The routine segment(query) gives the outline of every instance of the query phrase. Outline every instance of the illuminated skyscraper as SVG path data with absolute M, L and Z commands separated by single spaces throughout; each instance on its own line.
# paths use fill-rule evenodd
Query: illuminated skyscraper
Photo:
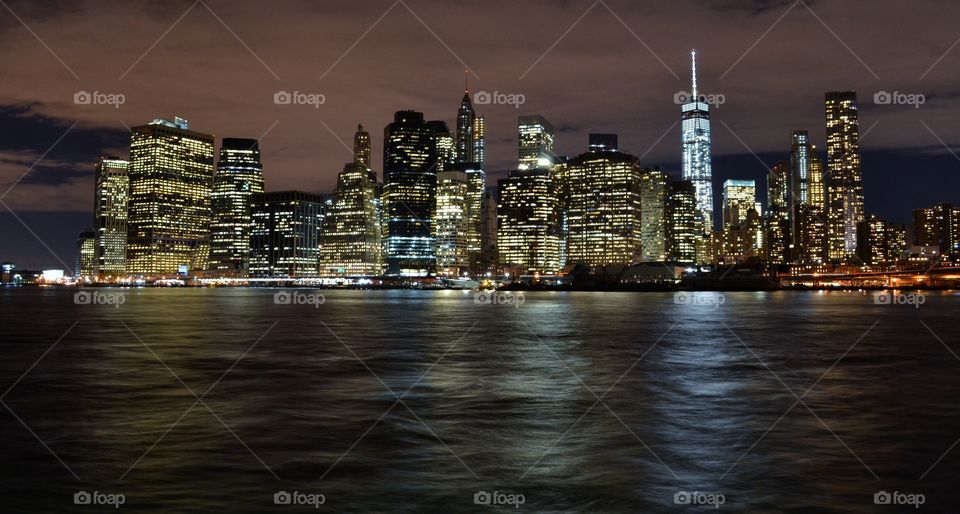
M 426 276 L 434 273 L 436 262 L 432 224 L 435 212 L 438 158 L 437 138 L 431 125 L 424 121 L 423 114 L 415 111 L 398 111 L 393 122 L 384 129 L 384 184 L 382 197 L 383 213 L 386 220 L 386 251 L 387 273 L 391 275 L 414 276 Z
M 437 153 L 436 168 L 437 173 L 450 169 L 453 164 L 457 162 L 455 150 L 455 140 L 444 121 L 436 120 L 426 122 L 432 133 L 433 143 Z
M 859 146 L 858 113 L 856 93 L 852 91 L 825 93 L 825 104 L 827 144 L 827 167 L 829 176 L 828 199 L 828 234 L 829 256 L 833 260 L 843 260 L 856 252 L 856 227 L 864 218 L 864 196 Z
M 540 115 L 519 116 L 518 124 L 519 169 L 532 169 L 540 167 L 549 167 L 557 160 L 554 151 L 555 139 L 553 125 Z
M 376 193 L 376 175 L 360 162 L 346 163 L 343 170 L 338 176 L 338 181 L 332 204 L 325 214 L 320 246 L 321 274 L 343 276 L 380 276 L 383 264 L 381 248 L 380 222 L 378 215 Z
M 437 274 L 447 276 L 458 276 L 469 268 L 468 255 L 469 242 L 468 216 L 467 212 L 468 178 L 464 171 L 444 171 L 437 174 L 437 197 L 436 212 L 433 226 L 436 243 Z
M 371 166 L 371 157 L 372 153 L 370 136 L 368 132 L 364 130 L 362 124 L 358 124 L 358 127 L 354 137 L 354 162 L 355 162 L 369 169 Z
M 112 157 L 101 157 L 96 166 L 95 203 L 95 242 L 93 268 L 93 276 L 103 276 L 123 274 L 126 269 L 126 264 L 129 180 L 129 162 Z
M 671 181 L 667 174 L 656 168 L 655 170 L 645 170 L 641 176 L 640 200 L 641 206 L 641 245 L 643 262 L 662 262 L 667 260 L 668 244 L 667 235 L 668 215 L 668 205 L 672 186 Z
M 74 273 L 75 277 L 92 277 L 94 274 L 94 261 L 95 251 L 96 231 L 93 229 L 86 229 L 80 232 L 76 241 L 76 257 Z
M 475 163 L 480 169 L 484 169 L 485 157 L 485 125 L 484 118 L 476 114 L 468 91 L 465 86 L 464 95 L 458 110 L 455 146 L 453 151 L 454 157 L 454 162 L 465 163 Z
M 319 195 L 298 191 L 256 193 L 251 196 L 251 211 L 253 223 L 251 232 L 249 272 L 252 277 L 301 277 L 318 275 L 319 265 L 320 235 L 324 216 L 324 198 Z
M 594 149 L 567 161 L 565 177 L 566 183 L 567 261 L 573 263 L 584 263 L 591 267 L 611 265 L 628 265 L 641 261 L 641 172 L 636 157 L 616 150 L 616 136 L 599 138 L 591 134 Z
M 711 157 L 711 135 L 709 105 L 701 101 L 697 87 L 695 50 L 691 54 L 692 62 L 692 85 L 690 101 L 681 105 L 682 169 L 682 178 L 692 182 L 696 191 L 697 208 L 703 218 L 704 225 L 702 233 L 710 233 L 713 229 L 713 195 Z
M 811 145 L 810 154 L 810 184 L 809 189 L 810 193 L 810 205 L 822 213 L 826 213 L 827 209 L 825 176 L 823 170 L 823 163 L 819 156 L 815 145 Z
M 767 245 L 767 258 L 771 263 L 782 264 L 790 262 L 791 234 L 789 216 L 790 209 L 789 202 L 790 183 L 788 165 L 783 162 L 778 162 L 769 171 L 767 182 L 768 208 L 766 213 L 767 231 L 766 241 Z
M 743 180 L 727 179 L 723 185 L 723 220 L 724 228 L 733 225 L 738 225 L 746 221 L 749 212 L 755 210 L 756 200 L 756 184 L 754 180 Z
M 698 259 L 697 252 L 697 241 L 702 232 L 703 226 L 698 222 L 697 211 L 696 189 L 692 181 L 673 181 L 667 210 L 667 231 L 668 255 L 667 260 L 682 263 L 694 263 L 705 259 Z
M 810 187 L 812 148 L 807 130 L 794 130 L 791 134 L 790 181 L 790 202 L 793 206 L 810 204 Z
M 264 192 L 264 183 L 258 141 L 254 139 L 226 138 L 222 141 L 219 161 L 214 179 L 211 203 L 213 214 L 211 229 L 211 245 L 210 270 L 225 276 L 248 276 L 250 231 L 252 224 L 250 208 L 250 199 L 253 194 Z
M 498 224 L 497 237 L 497 250 L 500 266 L 517 270 L 522 273 L 556 273 L 563 267 L 561 229 L 560 223 L 561 209 L 556 183 L 549 169 L 512 170 L 508 177 L 498 181 L 498 191 L 499 203 L 497 207 Z
M 129 179 L 130 185 L 127 252 L 128 273 L 172 275 L 183 269 L 206 269 L 210 248 L 211 195 L 214 172 L 213 158 L 214 148 L 214 136 L 189 130 L 187 121 L 176 117 L 173 121 L 158 119 L 132 129 Z

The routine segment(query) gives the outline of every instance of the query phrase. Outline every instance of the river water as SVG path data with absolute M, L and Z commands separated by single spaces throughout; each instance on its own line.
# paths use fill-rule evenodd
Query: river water
M 908 512 L 919 500 L 927 513 L 960 511 L 960 420 L 959 295 L 947 291 L 900 297 L 887 303 L 857 292 L 669 293 L 531 293 L 481 297 L 465 291 L 382 291 L 239 289 L 104 289 L 0 288 L 0 387 L 4 391 L 0 408 L 0 486 L 5 512 L 107 512 L 159 512 L 679 512 L 714 508 L 735 512 Z

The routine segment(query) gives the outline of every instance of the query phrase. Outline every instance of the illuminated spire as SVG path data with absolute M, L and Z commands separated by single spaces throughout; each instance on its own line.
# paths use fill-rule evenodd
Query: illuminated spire
M 691 53 L 692 65 L 692 86 L 691 95 L 695 102 L 698 97 L 697 87 L 696 66 L 696 51 L 692 49 Z
M 469 91 L 468 86 L 469 70 L 465 69 L 464 71 L 465 79 L 465 94 L 468 94 Z

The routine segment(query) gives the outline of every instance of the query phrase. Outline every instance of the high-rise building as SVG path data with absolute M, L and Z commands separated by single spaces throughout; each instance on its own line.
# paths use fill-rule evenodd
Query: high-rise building
M 447 125 L 444 121 L 436 120 L 426 122 L 432 133 L 433 144 L 437 154 L 436 169 L 437 173 L 450 169 L 457 160 L 455 149 L 455 141 L 454 137 L 450 132 Z
M 480 273 L 480 255 L 482 244 L 481 214 L 482 206 L 482 199 L 486 185 L 485 180 L 485 173 L 479 163 L 458 162 L 451 165 L 447 170 L 464 174 L 466 181 L 466 191 L 463 200 L 465 205 L 463 214 L 465 218 L 464 222 L 466 227 L 466 246 L 465 263 L 473 273 Z M 438 209 L 441 201 L 438 196 Z
M 786 264 L 790 262 L 791 238 L 789 194 L 790 186 L 788 165 L 783 162 L 777 162 L 769 171 L 767 181 L 768 207 L 766 215 L 767 234 L 766 241 L 767 246 L 766 253 L 768 261 L 775 264 Z
M 824 211 L 811 205 L 796 205 L 794 215 L 794 224 L 796 232 L 792 257 L 793 261 L 800 264 L 822 264 L 829 261 L 827 249 L 827 219 Z
M 481 201 L 480 226 L 481 240 L 480 256 L 478 273 L 482 273 L 495 272 L 498 266 L 497 247 L 497 226 L 498 222 L 497 215 L 497 209 L 496 186 L 490 186 L 484 189 Z
M 352 162 L 344 165 L 343 171 L 339 174 L 334 198 L 329 208 L 325 212 L 320 248 L 320 273 L 324 275 L 347 276 L 380 276 L 383 266 L 380 225 L 378 214 L 376 192 L 376 174 L 360 162 Z
M 122 274 L 126 271 L 126 263 L 129 185 L 129 162 L 113 157 L 101 157 L 96 165 L 95 194 L 95 241 L 93 267 L 93 275 L 100 277 Z
M 371 157 L 372 153 L 370 136 L 368 132 L 364 130 L 362 124 L 358 124 L 358 127 L 354 137 L 354 162 L 363 166 L 368 169 L 371 168 Z
M 857 226 L 857 256 L 863 265 L 878 267 L 889 267 L 895 265 L 906 249 L 906 226 L 901 224 L 893 224 L 874 215 L 869 215 Z
M 745 180 L 727 179 L 723 185 L 723 223 L 724 227 L 741 224 L 746 220 L 749 213 L 755 210 L 756 201 L 756 184 L 754 180 Z
M 616 136 L 606 135 L 602 137 L 591 135 L 592 146 L 595 150 L 587 152 L 567 161 L 565 168 L 565 212 L 567 247 L 567 261 L 574 264 L 582 263 L 592 267 L 612 265 L 629 265 L 641 261 L 641 171 L 636 157 L 617 151 Z
M 319 275 L 320 236 L 324 218 L 324 198 L 320 195 L 298 191 L 274 192 L 256 193 L 251 196 L 251 211 L 253 222 L 250 240 L 250 251 L 249 274 L 254 277 L 301 277 Z
M 476 163 L 483 170 L 485 159 L 485 124 L 483 116 L 478 116 L 474 109 L 469 92 L 466 88 L 458 110 L 455 146 L 453 151 L 454 157 L 454 162 L 467 163 Z
M 74 273 L 75 277 L 92 277 L 94 274 L 94 261 L 96 234 L 95 229 L 85 229 L 79 233 L 76 243 L 76 257 Z
M 696 188 L 692 181 L 675 181 L 671 184 L 671 188 L 667 211 L 667 260 L 682 263 L 709 262 L 709 260 L 699 259 L 697 253 L 697 241 L 702 232 L 702 226 L 699 222 L 697 212 Z
M 701 101 L 697 87 L 695 52 L 692 52 L 692 85 L 690 101 L 681 105 L 682 169 L 682 178 L 693 183 L 696 191 L 697 207 L 704 224 L 702 233 L 710 233 L 713 229 L 713 193 L 711 159 L 711 135 L 709 105 Z
M 813 149 L 809 139 L 809 133 L 805 130 L 794 130 L 791 134 L 790 179 L 790 206 L 811 204 L 810 193 L 811 164 Z
M 436 193 L 438 158 L 437 137 L 432 126 L 425 121 L 422 113 L 411 111 L 400 111 L 395 114 L 394 121 L 384 129 L 384 184 L 382 198 L 383 215 L 386 221 L 385 228 L 387 274 L 398 276 L 426 276 L 434 273 L 436 262 L 432 225 L 436 207 Z
M 444 171 L 437 174 L 436 212 L 433 225 L 434 235 L 436 242 L 437 274 L 456 277 L 469 268 L 468 248 L 470 243 L 469 237 L 467 205 L 468 187 L 468 177 L 464 171 Z
M 827 166 L 829 178 L 828 195 L 828 234 L 829 256 L 831 260 L 844 260 L 856 252 L 856 225 L 864 219 L 864 196 L 859 146 L 858 109 L 856 93 L 852 91 L 825 93 L 825 104 L 827 144 Z
M 671 181 L 667 174 L 658 169 L 648 170 L 643 171 L 641 178 L 640 194 L 641 214 L 641 246 L 643 262 L 663 262 L 667 260 L 668 244 L 667 235 L 668 215 L 668 206 L 671 190 Z
M 224 276 L 248 276 L 250 233 L 252 222 L 250 207 L 251 195 L 264 192 L 264 182 L 257 139 L 223 138 L 216 174 L 214 178 L 211 202 L 213 217 L 211 228 L 210 270 Z
M 498 181 L 498 207 L 497 252 L 500 266 L 524 273 L 556 273 L 563 267 L 560 224 L 561 208 L 556 183 L 549 169 L 512 170 L 508 177 Z
M 150 274 L 171 275 L 186 269 L 200 270 L 206 269 L 210 248 L 211 194 L 214 172 L 213 158 L 214 148 L 214 136 L 189 130 L 186 120 L 177 117 L 173 120 L 156 119 L 145 125 L 132 128 L 130 155 L 127 256 L 127 271 L 133 274 L 146 275 Z
M 554 152 L 555 138 L 553 125 L 540 115 L 530 115 L 528 116 L 520 116 L 518 120 L 518 129 L 519 169 L 530 169 L 548 167 L 556 162 L 556 156 Z
M 914 243 L 918 246 L 938 246 L 942 254 L 948 254 L 960 253 L 960 208 L 956 208 L 947 202 L 932 207 L 914 210 L 913 217 L 915 228 L 915 239 Z
M 819 156 L 815 145 L 810 145 L 810 158 L 809 169 L 810 173 L 809 180 L 809 191 L 810 205 L 822 213 L 827 213 L 827 188 L 826 186 L 822 160 Z

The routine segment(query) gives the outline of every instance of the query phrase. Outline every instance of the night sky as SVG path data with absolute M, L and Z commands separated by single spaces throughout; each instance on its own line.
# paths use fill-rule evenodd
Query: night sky
M 825 147 L 823 97 L 825 91 L 855 89 L 859 94 L 866 210 L 897 222 L 909 222 L 912 209 L 944 201 L 960 203 L 960 129 L 955 118 L 960 102 L 960 3 L 941 1 L 595 1 L 454 2 L 437 0 L 228 2 L 224 1 L 4 1 L 0 8 L 0 199 L 0 259 L 13 261 L 21 268 L 73 268 L 75 234 L 92 223 L 93 163 L 100 154 L 128 155 L 129 127 L 176 115 L 188 119 L 192 129 L 222 137 L 259 137 L 267 188 L 331 192 L 343 163 L 351 158 L 352 133 L 360 122 L 372 133 L 375 171 L 380 175 L 383 128 L 401 108 L 423 111 L 428 119 L 444 119 L 452 129 L 468 69 L 470 90 L 524 95 L 524 105 L 477 105 L 477 111 L 486 116 L 488 185 L 494 185 L 516 162 L 516 118 L 522 114 L 542 114 L 556 126 L 560 154 L 575 155 L 585 150 L 589 131 L 619 133 L 621 149 L 642 157 L 641 163 L 678 173 L 680 156 L 679 108 L 673 94 L 689 88 L 689 51 L 697 48 L 700 92 L 724 95 L 725 103 L 712 111 L 714 181 L 718 203 L 724 178 L 756 179 L 763 190 L 767 166 L 788 158 L 790 129 L 808 129 L 821 152 Z M 273 104 L 276 91 L 323 94 L 326 102 L 319 106 Z M 873 94 L 883 91 L 925 95 L 924 105 L 876 105 Z M 125 95 L 123 105 L 76 105 L 73 96 L 79 91 Z

